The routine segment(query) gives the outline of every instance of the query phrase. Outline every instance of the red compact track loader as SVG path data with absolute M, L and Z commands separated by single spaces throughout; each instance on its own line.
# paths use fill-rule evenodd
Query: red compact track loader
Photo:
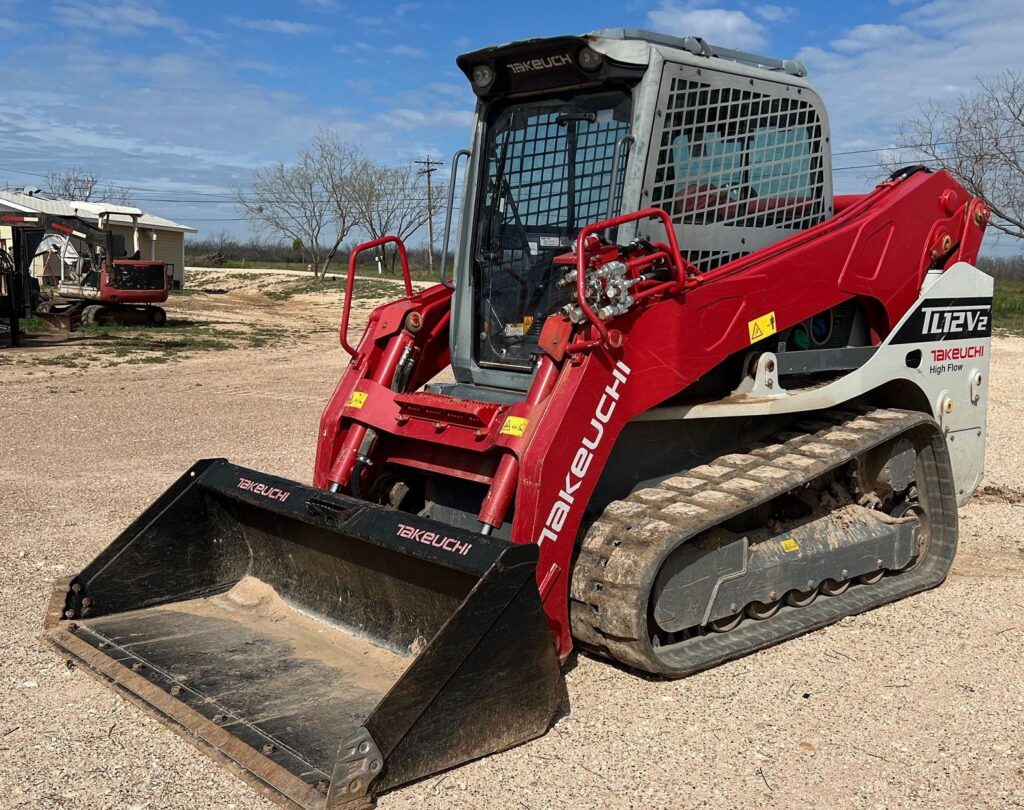
M 11 235 L 10 263 L 27 289 L 29 284 L 36 292 L 32 315 L 72 330 L 82 323 L 145 324 L 162 327 L 166 322 L 166 311 L 158 305 L 168 299 L 171 286 L 171 267 L 162 261 L 139 259 L 137 243 L 132 257 L 127 256 L 124 238 L 107 229 L 109 214 L 100 214 L 98 227 L 80 218 L 40 213 L 5 213 L 0 216 L 0 227 L 9 227 Z M 38 284 L 31 274 L 31 265 L 36 258 L 42 261 L 43 269 Z
M 575 647 L 654 675 L 679 678 L 940 584 L 948 572 L 957 544 L 957 513 L 983 475 L 993 282 L 973 267 L 990 212 L 944 172 L 908 167 L 864 195 L 833 196 L 828 118 L 801 65 L 627 28 L 488 48 L 457 59 L 479 100 L 472 145 L 453 160 L 451 201 L 461 159 L 467 158 L 452 280 L 414 292 L 401 242 L 393 236 L 360 246 L 351 256 L 339 341 L 351 360 L 321 419 L 312 487 L 213 459 L 197 463 L 75 578 L 58 583 L 45 627 L 51 642 L 282 803 L 312 808 L 368 805 L 380 792 L 545 733 L 564 694 L 560 666 Z M 360 341 L 350 343 L 349 316 L 358 253 L 390 243 L 401 253 L 406 295 L 374 311 Z

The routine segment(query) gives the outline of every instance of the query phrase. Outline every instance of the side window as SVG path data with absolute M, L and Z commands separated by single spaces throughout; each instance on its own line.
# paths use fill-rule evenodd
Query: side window
M 808 128 L 800 127 L 785 129 L 766 127 L 755 131 L 749 154 L 751 192 L 757 197 L 781 199 L 796 197 L 811 199 L 814 194 L 812 179 L 812 143 Z
M 663 113 L 660 133 L 656 131 L 651 193 L 652 204 L 666 209 L 677 224 L 708 230 L 704 239 L 694 238 L 696 231 L 689 229 L 690 244 L 700 241 L 713 248 L 688 257 L 701 269 L 710 269 L 794 232 L 813 226 L 823 220 L 826 210 L 823 129 L 815 104 L 785 85 L 708 72 L 701 76 L 691 68 L 669 68 L 675 71 L 660 102 Z M 763 231 L 763 237 L 752 236 L 750 229 Z
M 691 136 L 687 134 L 680 135 L 675 141 L 675 170 L 677 185 L 712 184 L 724 189 L 737 187 L 742 181 L 743 163 L 743 150 L 741 142 L 724 140 L 718 132 L 706 132 L 704 141 L 691 141 Z

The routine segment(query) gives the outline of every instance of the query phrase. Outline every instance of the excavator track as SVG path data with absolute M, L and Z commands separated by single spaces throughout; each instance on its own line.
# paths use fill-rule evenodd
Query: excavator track
M 957 511 L 952 473 L 943 435 L 931 415 L 894 409 L 846 408 L 814 414 L 744 452 L 730 453 L 608 505 L 582 542 L 571 585 L 572 633 L 584 648 L 637 669 L 668 677 L 683 677 L 942 583 L 957 549 Z M 707 605 L 694 605 L 701 620 L 691 626 L 666 632 L 658 623 L 681 612 L 657 602 L 657 595 L 671 588 L 671 575 L 695 560 L 724 548 L 722 537 L 733 538 L 730 547 L 743 555 L 743 567 L 719 577 Z M 831 497 L 821 484 L 872 464 L 871 458 L 890 452 L 909 459 L 907 491 L 911 497 L 889 515 L 869 493 L 854 491 L 860 502 Z M 727 531 L 723 528 L 787 498 L 807 500 L 816 486 L 824 509 L 789 536 L 780 523 L 757 531 Z M 775 587 L 766 597 L 714 610 L 716 597 L 754 573 L 759 559 L 765 582 Z M 805 558 L 803 548 L 818 543 L 818 558 Z M 863 571 L 864 550 L 879 556 Z M 712 587 L 692 575 L 689 588 Z M 850 545 L 853 532 L 859 531 L 861 545 Z M 888 548 L 903 543 L 903 557 Z M 792 588 L 794 576 L 808 577 Z M 743 593 L 756 593 L 756 582 Z M 825 573 L 821 565 L 837 566 Z

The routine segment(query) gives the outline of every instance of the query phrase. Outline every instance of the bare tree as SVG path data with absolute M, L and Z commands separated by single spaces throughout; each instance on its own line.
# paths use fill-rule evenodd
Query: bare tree
M 899 156 L 889 155 L 883 162 L 886 168 L 919 160 L 945 168 L 974 195 L 983 198 L 993 213 L 992 226 L 1012 236 L 1024 239 L 1024 74 L 1008 71 L 991 81 L 978 80 L 979 91 L 962 96 L 949 108 L 934 103 L 903 128 Z M 905 159 L 908 153 L 915 156 L 910 160 Z
M 404 241 L 412 236 L 437 214 L 441 195 L 436 195 L 428 206 L 425 175 L 419 173 L 413 164 L 395 167 L 365 161 L 356 183 L 356 209 L 360 226 L 374 239 L 393 234 Z M 388 262 L 389 272 L 394 270 L 396 252 L 390 250 Z
M 57 172 L 53 171 L 47 173 L 45 180 L 48 194 L 51 198 L 87 202 L 108 202 L 115 205 L 130 205 L 134 199 L 130 190 L 124 186 L 108 184 L 101 184 L 97 174 L 82 168 L 75 167 Z
M 250 188 L 237 190 L 237 201 L 248 217 L 277 238 L 290 240 L 292 245 L 313 267 L 318 278 L 323 278 L 336 257 L 343 242 L 358 221 L 354 191 L 355 174 L 364 161 L 356 149 L 342 141 L 336 133 L 322 129 L 313 139 L 309 146 L 300 151 L 292 165 L 280 164 L 254 171 Z

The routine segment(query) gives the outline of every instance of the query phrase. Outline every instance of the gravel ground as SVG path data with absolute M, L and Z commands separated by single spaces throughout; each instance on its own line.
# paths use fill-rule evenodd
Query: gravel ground
M 984 489 L 961 514 L 961 547 L 949 581 L 940 588 L 679 682 L 655 682 L 582 655 L 567 670 L 570 710 L 543 739 L 382 796 L 380 808 L 505 808 L 791 807 L 842 802 L 851 807 L 1024 807 L 1024 487 L 1017 476 L 1024 452 L 1019 420 L 1024 398 L 1013 370 L 1024 364 L 1024 338 L 995 339 L 987 475 Z M 5 527 L 0 555 L 0 808 L 268 808 L 274 806 L 187 743 L 79 670 L 72 670 L 40 640 L 40 623 L 53 578 L 75 573 L 196 458 L 217 456 L 306 482 L 311 478 L 317 418 L 344 365 L 333 334 L 316 331 L 292 345 L 196 354 L 176 363 L 77 370 L 34 363 L 59 347 L 29 348 L 0 368 L 0 524 Z M 293 327 L 335 325 L 337 308 L 305 297 L 258 310 L 261 321 L 290 320 Z M 250 317 L 234 294 L 178 300 L 188 316 Z

